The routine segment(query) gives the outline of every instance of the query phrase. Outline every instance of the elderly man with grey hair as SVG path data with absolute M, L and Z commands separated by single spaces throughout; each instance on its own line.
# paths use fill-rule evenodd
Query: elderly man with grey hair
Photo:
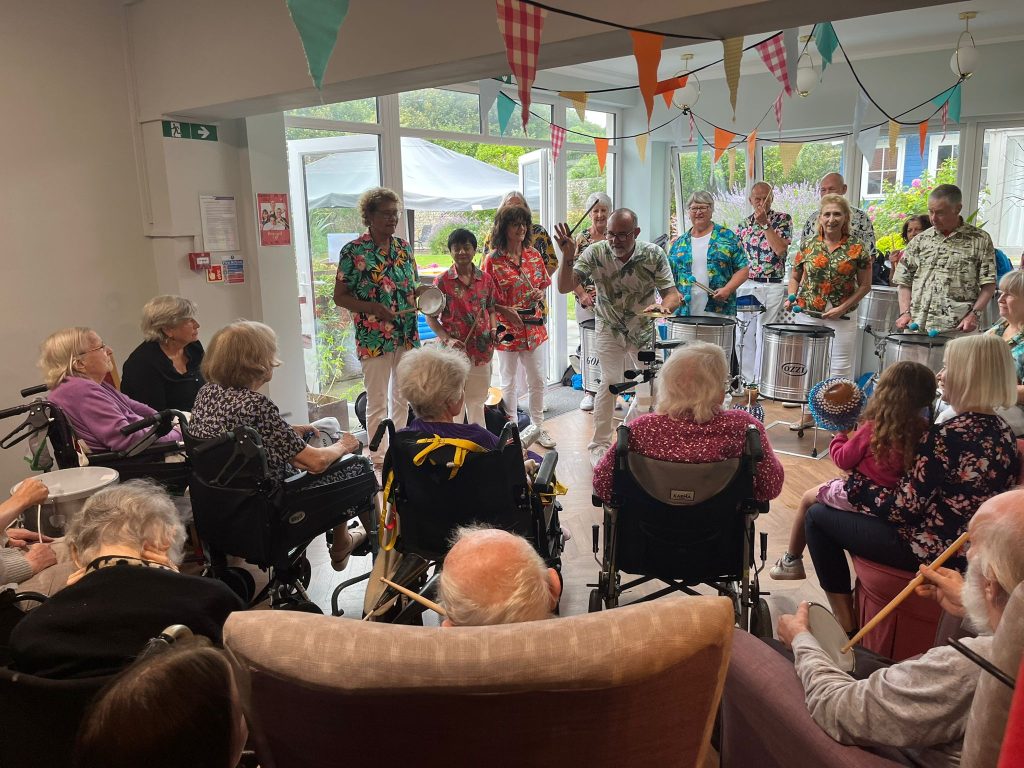
M 874 260 L 876 256 L 876 240 L 873 225 L 867 213 L 851 204 L 850 236 L 860 242 L 864 247 L 869 257 Z M 819 183 L 819 198 L 829 194 L 846 195 L 848 187 L 842 175 L 836 171 L 823 176 Z M 801 247 L 816 238 L 820 212 L 816 211 L 806 219 L 801 236 Z
M 555 569 L 547 567 L 542 558 L 524 538 L 500 529 L 474 526 L 459 529 L 455 536 L 455 542 L 445 559 L 439 582 L 439 597 L 447 615 L 442 626 L 480 626 L 517 623 L 552 618 L 561 594 L 561 578 Z
M 840 670 L 809 631 L 807 602 L 801 604 L 796 614 L 779 618 L 778 638 L 793 649 L 796 671 L 805 689 L 808 709 L 814 720 L 834 739 L 845 744 L 894 748 L 905 761 L 918 765 L 958 767 L 969 710 L 982 670 L 950 646 L 936 646 L 921 656 L 880 669 L 861 681 Z M 992 634 L 998 627 L 1011 594 L 1024 579 L 1024 490 L 1014 490 L 998 495 L 983 503 L 969 523 L 970 544 L 966 576 L 942 567 L 936 571 L 921 567 L 926 584 L 918 589 L 918 594 L 936 599 L 947 612 L 967 618 L 980 635 L 962 642 L 981 656 L 988 656 L 992 647 Z
M 933 188 L 928 200 L 929 215 L 933 226 L 912 239 L 905 249 L 893 276 L 893 283 L 897 285 L 901 313 L 896 326 L 902 330 L 914 322 L 921 331 L 956 332 L 970 333 L 977 330 L 982 313 L 995 293 L 997 276 L 994 247 L 990 236 L 979 228 L 966 223 L 960 214 L 962 209 L 962 193 L 956 185 L 944 184 Z
M 132 661 L 150 640 L 172 624 L 187 625 L 191 631 L 220 643 L 224 621 L 231 612 L 245 609 L 244 602 L 221 581 L 178 573 L 185 537 L 183 525 L 167 493 L 153 483 L 137 480 L 103 489 L 92 496 L 67 528 L 66 543 L 77 570 L 68 579 L 68 585 L 26 616 L 11 633 L 10 646 L 17 670 L 39 676 L 64 679 L 101 676 L 115 673 Z

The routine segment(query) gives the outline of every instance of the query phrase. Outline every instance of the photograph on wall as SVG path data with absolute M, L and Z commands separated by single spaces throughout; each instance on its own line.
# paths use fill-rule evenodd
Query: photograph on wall
M 279 193 L 257 193 L 257 218 L 259 229 L 261 246 L 284 246 L 291 245 L 291 233 L 289 204 L 287 194 Z

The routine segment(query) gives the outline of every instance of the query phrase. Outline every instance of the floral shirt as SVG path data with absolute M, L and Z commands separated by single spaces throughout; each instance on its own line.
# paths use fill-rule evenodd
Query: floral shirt
M 748 266 L 747 257 L 735 233 L 723 225 L 713 224 L 707 254 L 707 270 L 709 287 L 714 290 L 724 287 L 736 272 Z M 689 314 L 691 295 L 693 288 L 692 233 L 688 231 L 671 244 L 668 255 L 668 259 L 679 291 L 682 297 L 682 302 L 676 314 L 685 316 Z M 724 301 L 718 301 L 708 296 L 706 311 L 729 315 L 736 315 L 736 298 L 734 293 Z
M 1014 363 L 1016 374 L 1018 384 L 1024 384 L 1024 328 L 1015 335 L 1007 340 Z M 1005 319 L 1000 319 L 987 333 L 1003 338 L 1006 329 L 1008 324 Z
M 894 489 L 882 488 L 860 473 L 853 473 L 847 481 L 848 499 L 858 511 L 876 515 L 892 524 L 922 563 L 927 563 L 941 553 L 966 530 L 968 523 L 982 502 L 1015 486 L 1020 458 L 1013 433 L 1004 421 L 996 415 L 968 412 L 959 415 L 940 425 L 933 425 L 922 439 L 914 465 Z M 964 557 L 957 555 L 946 567 L 962 569 L 965 565 Z
M 753 213 L 744 220 L 737 231 L 740 243 L 747 256 L 749 267 L 749 278 L 782 279 L 786 278 L 785 265 L 786 254 L 776 254 L 768 240 L 766 233 L 766 229 L 774 229 L 781 239 L 788 240 L 792 239 L 793 221 L 789 214 L 771 210 L 768 213 L 768 225 L 764 228 L 755 222 Z
M 599 240 L 594 240 L 589 228 L 585 228 L 576 238 L 577 249 L 577 253 L 580 254 L 588 247 Z M 592 277 L 588 277 L 580 286 L 596 301 L 596 289 Z
M 832 253 L 820 236 L 810 241 L 805 241 L 804 246 L 796 255 L 794 268 L 803 267 L 804 273 L 797 292 L 797 304 L 810 316 L 819 317 L 829 306 L 838 307 L 858 290 L 858 271 L 870 265 L 870 258 L 862 244 L 851 237 L 846 237 Z
M 599 241 L 588 247 L 573 264 L 574 276 L 583 284 L 591 278 L 595 285 L 597 297 L 595 312 L 599 332 L 604 331 L 638 349 L 651 343 L 651 321 L 640 313 L 655 300 L 656 290 L 663 291 L 676 286 L 665 252 L 659 247 L 650 243 L 636 241 L 633 255 L 624 263 L 616 257 L 608 241 Z
M 982 286 L 995 283 L 997 279 L 994 248 L 990 236 L 979 228 L 963 223 L 961 218 L 961 225 L 946 237 L 933 227 L 917 235 L 907 245 L 893 275 L 893 284 L 911 288 L 911 319 L 923 329 L 944 331 L 955 328 L 971 309 L 978 297 Z
M 388 252 L 378 249 L 370 235 L 366 233 L 342 247 L 336 279 L 346 285 L 354 297 L 361 300 L 381 303 L 395 311 L 415 309 L 415 291 L 418 281 L 418 274 L 411 247 L 406 241 L 393 236 Z M 380 320 L 375 315 L 356 312 L 351 313 L 355 327 L 358 356 L 360 360 L 418 346 L 419 340 L 416 311 L 410 311 L 391 320 Z
M 446 296 L 445 308 L 438 318 L 440 325 L 454 338 L 464 342 L 466 354 L 474 365 L 485 365 L 491 361 L 495 344 L 495 340 L 492 329 L 496 322 L 494 311 L 496 286 L 491 276 L 474 266 L 472 278 L 468 286 L 460 280 L 454 264 L 449 270 L 436 277 L 435 284 Z
M 557 269 L 558 263 L 558 257 L 556 253 L 550 236 L 544 227 L 538 223 L 533 223 L 531 230 L 531 247 L 539 253 L 542 258 L 547 269 L 550 271 Z M 483 246 L 483 251 L 485 254 L 490 253 L 493 249 L 490 242 L 490 235 L 488 234 L 485 239 Z
M 533 289 L 544 290 L 552 283 L 541 255 L 532 246 L 523 250 L 519 266 L 504 253 L 496 250 L 486 257 L 482 270 L 494 280 L 497 305 L 508 307 L 526 307 L 529 303 L 525 296 Z M 503 352 L 533 350 L 548 339 L 545 325 L 526 325 L 521 328 L 506 324 L 507 332 L 513 334 L 513 340 L 509 342 L 498 342 L 496 349 Z M 543 318 L 543 311 L 539 307 L 532 317 Z

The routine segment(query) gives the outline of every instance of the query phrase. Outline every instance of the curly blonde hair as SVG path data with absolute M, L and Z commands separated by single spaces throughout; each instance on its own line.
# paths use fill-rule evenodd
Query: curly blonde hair
M 901 361 L 886 368 L 878 382 L 861 419 L 861 423 L 872 422 L 872 430 L 870 445 L 871 453 L 878 462 L 887 462 L 894 453 L 901 456 L 904 470 L 909 469 L 913 464 L 921 437 L 928 428 L 929 420 L 921 412 L 932 405 L 937 395 L 937 385 L 934 373 L 927 367 L 917 362 Z

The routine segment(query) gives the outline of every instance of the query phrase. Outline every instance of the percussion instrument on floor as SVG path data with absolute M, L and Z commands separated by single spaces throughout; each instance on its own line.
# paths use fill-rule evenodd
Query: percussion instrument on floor
M 765 325 L 763 331 L 763 344 L 760 375 L 760 393 L 768 399 L 786 402 L 806 403 L 812 387 L 825 378 L 829 370 L 831 352 L 835 331 L 827 326 L 796 324 L 774 323 Z
M 693 316 L 673 316 L 668 319 L 668 338 L 672 340 L 681 340 L 685 342 L 703 341 L 715 344 L 722 348 L 728 361 L 732 357 L 735 336 L 736 320 L 731 317 L 715 315 L 695 315 Z
M 943 367 L 944 348 L 950 337 L 942 335 L 930 336 L 924 333 L 905 332 L 886 335 L 886 344 L 883 360 L 883 369 L 897 362 L 906 360 L 921 363 L 936 373 Z
M 24 528 L 33 531 L 40 531 L 45 535 L 56 537 L 64 536 L 67 525 L 79 514 L 87 499 L 98 491 L 117 482 L 120 474 L 112 468 L 96 466 L 87 466 L 59 470 L 38 475 L 37 479 L 46 484 L 50 496 L 39 508 L 31 507 L 24 512 Z M 12 495 L 20 483 L 11 488 Z
M 582 385 L 585 392 L 597 392 L 600 381 L 600 360 L 596 353 L 596 322 L 594 318 L 580 323 L 581 365 Z
M 873 286 L 866 296 L 860 302 L 857 315 L 857 325 L 860 330 L 882 334 L 887 334 L 893 327 L 900 313 L 897 288 L 886 286 Z
M 853 673 L 855 666 L 855 657 L 852 651 L 842 652 L 843 647 L 847 645 L 849 638 L 836 618 L 825 606 L 811 602 L 809 606 L 808 618 L 809 630 L 821 647 L 828 655 L 837 667 L 847 673 Z

